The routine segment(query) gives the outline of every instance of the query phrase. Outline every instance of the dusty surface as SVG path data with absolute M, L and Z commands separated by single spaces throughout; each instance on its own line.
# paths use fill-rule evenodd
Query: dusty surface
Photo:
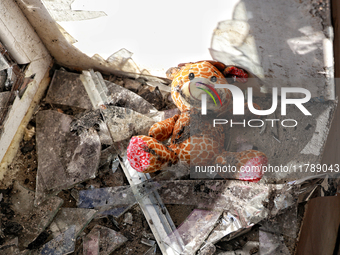
M 2 225 L 3 233 L 0 239 L 0 245 L 4 243 L 7 238 L 16 236 L 23 230 L 21 225 L 10 220 L 15 216 L 10 208 L 10 197 L 12 185 L 15 180 L 31 191 L 36 189 L 37 159 L 35 132 L 35 117 L 34 115 L 27 128 L 25 137 L 20 144 L 20 148 L 5 178 L 1 183 L 3 198 L 1 202 Z M 144 238 L 155 240 L 146 220 L 138 205 L 135 205 L 125 213 L 132 213 L 133 225 L 124 222 L 124 218 L 125 214 L 116 219 L 110 216 L 92 220 L 80 236 L 81 237 L 88 233 L 97 224 L 110 228 L 121 233 L 128 238 L 128 241 L 122 246 L 111 254 L 143 254 L 151 247 L 141 243 L 141 239 Z M 112 173 L 110 161 L 99 168 L 98 173 L 96 178 L 77 185 L 73 188 L 78 190 L 128 185 L 128 181 L 119 166 L 115 173 Z M 146 99 L 158 109 L 171 109 L 176 107 L 167 99 L 168 95 L 163 98 L 159 90 L 149 89 L 141 83 L 138 82 L 141 92 L 141 96 Z M 180 225 L 195 207 L 191 206 L 167 205 L 176 226 Z M 47 103 L 43 99 L 38 110 L 46 110 L 50 109 L 73 116 L 84 111 L 82 109 L 60 105 L 54 105 Z M 64 200 L 62 207 L 77 208 L 77 202 L 71 194 L 71 189 L 60 191 L 58 196 Z M 39 235 L 37 239 L 28 246 L 28 249 L 37 249 L 52 238 L 49 231 L 46 230 Z M 82 254 L 81 238 L 78 238 L 74 254 Z M 120 85 L 124 85 L 123 77 L 111 77 L 109 78 Z M 133 80 L 125 78 L 125 82 L 129 82 Z M 134 91 L 138 92 L 139 88 Z M 149 91 L 149 95 L 145 92 Z M 157 254 L 161 254 L 159 250 Z
M 35 130 L 36 126 L 36 115 L 38 111 L 45 110 L 54 110 L 72 116 L 78 115 L 86 110 L 80 108 L 47 103 L 44 99 L 29 124 L 26 131 L 25 138 L 22 140 L 20 148 L 4 180 L 0 184 L 3 189 L 4 198 L 1 202 L 2 223 L 3 235 L 0 240 L 0 244 L 8 238 L 18 236 L 21 230 L 21 226 L 12 222 L 13 212 L 9 209 L 11 189 L 14 180 L 30 190 L 36 190 L 37 159 Z M 135 205 L 121 216 L 117 218 L 109 216 L 98 219 L 93 219 L 80 235 L 77 240 L 74 254 L 82 254 L 82 237 L 89 233 L 94 226 L 98 224 L 110 228 L 123 234 L 128 240 L 125 244 L 111 254 L 144 254 L 150 247 L 140 242 L 142 238 L 153 240 L 155 239 L 141 210 L 138 205 Z M 175 107 L 169 99 L 169 94 L 147 86 L 142 80 L 134 80 L 117 76 L 105 77 L 115 83 L 137 93 L 159 110 L 173 109 Z M 113 174 L 111 167 L 112 162 L 108 161 L 99 168 L 96 178 L 78 184 L 73 187 L 74 190 L 81 190 L 128 185 L 128 182 L 120 166 Z M 242 249 L 248 241 L 259 242 L 259 235 L 258 233 L 259 225 L 255 225 L 250 232 L 231 240 L 227 237 L 223 239 L 216 244 L 217 254 L 227 251 Z M 166 206 L 171 216 L 176 227 L 180 226 L 183 222 L 197 206 L 191 205 L 181 205 L 167 204 Z M 72 193 L 72 188 L 59 192 L 58 197 L 64 200 L 62 207 L 73 208 L 77 208 L 77 202 Z M 44 244 L 52 239 L 50 231 L 45 229 L 38 237 L 35 241 L 28 245 L 27 249 L 39 249 Z M 286 237 L 285 244 L 292 253 L 295 249 L 295 239 Z M 131 212 L 133 221 L 132 225 L 124 221 L 125 215 Z M 258 249 L 254 248 L 252 254 L 258 253 Z M 237 144 L 231 143 L 231 146 L 234 150 Z M 107 148 L 107 145 L 102 145 L 102 150 Z M 248 135 L 243 133 L 242 136 L 246 137 Z M 254 146 L 259 144 L 253 142 Z

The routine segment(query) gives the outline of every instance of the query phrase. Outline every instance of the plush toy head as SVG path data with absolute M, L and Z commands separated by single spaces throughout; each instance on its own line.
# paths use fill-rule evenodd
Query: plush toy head
M 181 64 L 177 67 L 168 69 L 167 74 L 168 78 L 172 79 L 171 90 L 172 98 L 178 108 L 183 112 L 192 108 L 201 109 L 201 98 L 202 94 L 206 94 L 207 102 L 207 110 L 220 111 L 227 108 L 232 99 L 230 91 L 224 88 L 215 88 L 215 84 L 227 84 L 226 76 L 222 72 L 225 70 L 226 66 L 220 62 L 210 61 L 200 61 L 202 62 Z

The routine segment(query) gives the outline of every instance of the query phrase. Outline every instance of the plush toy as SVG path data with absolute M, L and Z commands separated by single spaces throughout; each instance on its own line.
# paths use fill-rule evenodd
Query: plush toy
M 267 165 L 267 158 L 264 153 L 254 150 L 250 150 L 239 152 L 229 152 L 224 149 L 224 125 L 218 125 L 213 128 L 213 123 L 204 120 L 205 116 L 201 116 L 201 98 L 202 94 L 207 94 L 207 106 L 208 114 L 211 120 L 211 112 L 217 116 L 222 113 L 227 111 L 229 106 L 232 101 L 232 93 L 227 89 L 215 89 L 215 84 L 225 84 L 230 80 L 238 82 L 247 82 L 248 73 L 242 69 L 232 66 L 226 66 L 220 62 L 212 61 L 202 61 L 195 63 L 180 64 L 178 67 L 169 69 L 167 73 L 168 78 L 172 79 L 171 90 L 171 95 L 174 102 L 179 109 L 181 113 L 163 121 L 156 123 L 150 128 L 148 136 L 136 136 L 131 138 L 127 151 L 128 160 L 133 168 L 140 172 L 147 173 L 154 172 L 168 166 L 175 164 L 180 160 L 186 162 L 192 166 L 212 166 L 216 165 L 223 166 L 234 166 L 233 169 L 237 172 L 225 174 L 226 178 L 238 179 L 248 181 L 257 181 L 261 179 L 263 174 L 262 166 Z M 163 143 L 170 138 L 170 144 Z

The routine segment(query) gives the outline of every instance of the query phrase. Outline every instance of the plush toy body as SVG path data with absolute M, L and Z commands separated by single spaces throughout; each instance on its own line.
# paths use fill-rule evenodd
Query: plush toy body
M 236 166 L 237 171 L 231 176 L 229 171 L 225 178 L 231 178 L 250 181 L 259 181 L 263 175 L 261 167 L 267 164 L 267 159 L 264 153 L 254 150 L 250 150 L 239 152 L 229 152 L 224 150 L 224 125 L 218 125 L 214 126 L 205 117 L 200 114 L 201 102 L 202 93 L 211 96 L 207 102 L 207 108 L 209 112 L 217 115 L 226 111 L 232 100 L 231 92 L 227 89 L 215 89 L 215 84 L 222 84 L 227 82 L 226 78 L 230 77 L 239 82 L 245 82 L 248 74 L 241 69 L 234 67 L 226 67 L 223 63 L 212 61 L 200 61 L 202 62 L 183 64 L 168 70 L 167 76 L 172 79 L 171 90 L 172 98 L 181 113 L 163 121 L 156 123 L 150 128 L 148 136 L 138 136 L 132 137 L 127 151 L 128 159 L 132 167 L 139 172 L 148 173 L 160 170 L 166 166 L 175 164 L 180 160 L 187 162 L 188 164 L 200 166 L 207 165 Z M 170 138 L 170 144 L 166 145 L 162 143 Z

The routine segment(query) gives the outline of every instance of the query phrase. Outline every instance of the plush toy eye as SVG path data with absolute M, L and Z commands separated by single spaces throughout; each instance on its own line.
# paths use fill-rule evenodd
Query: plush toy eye
M 217 77 L 216 76 L 212 76 L 210 79 L 211 82 L 216 82 L 217 81 Z
M 189 80 L 193 80 L 195 77 L 194 73 L 189 73 L 189 77 L 188 75 Z

